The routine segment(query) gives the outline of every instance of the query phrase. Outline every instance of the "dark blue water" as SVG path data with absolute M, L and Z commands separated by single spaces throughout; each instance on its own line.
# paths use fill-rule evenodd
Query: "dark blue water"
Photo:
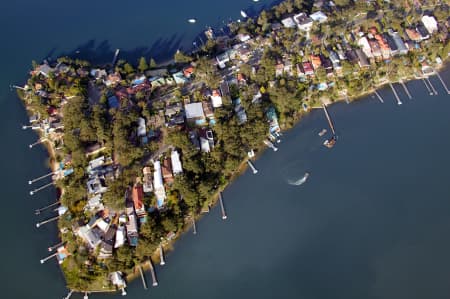
M 260 171 L 256 176 L 247 171 L 225 191 L 224 198 L 229 218 L 222 222 L 218 208 L 198 222 L 198 235 L 187 234 L 175 244 L 175 251 L 168 254 L 165 268 L 157 267 L 160 286 L 144 291 L 139 280 L 132 282 L 128 290 L 129 298 L 347 298 L 447 298 L 450 291 L 450 225 L 449 180 L 450 158 L 448 154 L 450 122 L 448 115 L 450 100 L 436 80 L 432 78 L 440 96 L 429 96 L 422 82 L 407 83 L 415 97 L 409 101 L 397 85 L 404 104 L 398 107 L 389 89 L 379 91 L 385 99 L 384 106 L 371 97 L 351 105 L 337 104 L 329 109 L 338 130 L 339 142 L 331 151 L 321 145 L 323 140 L 317 134 L 326 124 L 322 111 L 314 111 L 284 137 L 278 152 L 267 151 L 255 164 Z M 207 25 L 219 25 L 230 17 L 238 18 L 240 9 L 255 5 L 250 1 L 173 1 L 156 4 L 149 1 L 120 2 L 116 1 L 80 1 L 68 3 L 51 0 L 35 1 L 24 0 L 11 3 L 0 3 L 0 26 L 2 35 L 0 86 L 0 128 L 3 143 L 0 180 L 3 211 L 0 221 L 2 232 L 0 277 L 2 298 L 61 298 L 66 292 L 62 276 L 54 260 L 41 266 L 39 260 L 47 254 L 46 248 L 56 242 L 56 229 L 50 225 L 36 230 L 34 209 L 54 201 L 55 195 L 51 189 L 30 197 L 27 181 L 46 172 L 46 154 L 43 148 L 27 149 L 38 136 L 19 128 L 26 120 L 26 115 L 20 103 L 8 88 L 10 83 L 23 83 L 31 61 L 80 50 L 80 54 L 110 61 L 115 48 L 121 48 L 125 57 L 148 55 L 164 60 L 165 53 L 181 48 L 189 48 L 194 38 Z M 291 186 L 286 181 L 301 177 L 306 170 L 312 174 L 303 186 Z M 192 17 L 199 19 L 195 25 L 189 25 L 185 20 Z M 450 83 L 448 71 L 443 77 Z

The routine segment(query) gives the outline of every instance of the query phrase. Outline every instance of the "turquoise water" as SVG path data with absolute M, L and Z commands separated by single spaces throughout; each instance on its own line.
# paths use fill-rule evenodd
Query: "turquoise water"
M 450 256 L 449 179 L 450 159 L 448 155 L 450 122 L 448 115 L 450 100 L 436 79 L 431 78 L 440 96 L 429 96 L 422 81 L 407 83 L 415 98 L 409 101 L 400 87 L 396 86 L 404 104 L 398 107 L 391 92 L 388 88 L 380 91 L 385 100 L 384 106 L 371 97 L 353 104 L 336 104 L 329 109 L 337 128 L 339 139 L 335 148 L 329 150 L 322 146 L 323 139 L 316 134 L 327 125 L 322 111 L 314 111 L 292 130 L 285 134 L 277 152 L 269 150 L 255 163 L 260 172 L 255 176 L 248 170 L 223 193 L 229 219 L 222 221 L 218 207 L 198 222 L 198 235 L 186 234 L 175 245 L 175 251 L 168 254 L 164 268 L 156 267 L 160 286 L 144 291 L 139 280 L 130 283 L 128 298 L 358 298 L 447 298 L 450 291 Z M 270 3 L 266 0 L 256 4 L 250 1 L 174 1 L 156 4 L 149 1 L 135 1 L 131 4 L 117 1 L 78 1 L 70 4 L 52 0 L 35 1 L 24 0 L 11 3 L 0 3 L 2 36 L 0 85 L 2 153 L 1 194 L 4 210 L 0 219 L 3 240 L 0 249 L 2 264 L 0 271 L 2 298 L 61 298 L 66 292 L 63 279 L 54 260 L 42 265 L 38 261 L 47 254 L 46 248 L 56 242 L 56 230 L 51 224 L 36 230 L 34 223 L 49 216 L 35 217 L 34 209 L 54 201 L 54 192 L 47 189 L 30 198 L 27 180 L 46 173 L 46 154 L 43 148 L 28 149 L 28 145 L 37 139 L 35 133 L 19 129 L 26 120 L 24 109 L 8 87 L 10 83 L 23 83 L 32 60 L 81 50 L 79 54 L 109 61 L 115 48 L 120 48 L 127 58 L 158 49 L 189 48 L 194 37 L 207 25 L 218 25 L 229 17 L 238 18 L 240 9 Z M 289 186 L 288 181 L 300 178 L 307 170 L 311 175 L 302 186 Z M 195 25 L 189 25 L 185 20 L 192 17 L 199 19 Z M 449 71 L 442 75 L 450 85 Z M 91 298 L 107 296 L 93 294 Z

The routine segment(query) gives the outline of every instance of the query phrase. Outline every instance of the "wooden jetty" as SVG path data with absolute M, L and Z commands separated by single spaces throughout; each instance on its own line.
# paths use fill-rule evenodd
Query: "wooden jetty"
M 66 294 L 68 295 L 62 298 L 64 299 L 70 299 L 70 298 L 74 291 L 72 290 L 70 290 L 68 294 Z
M 59 215 L 54 217 L 53 217 L 43 221 L 36 224 L 36 228 L 38 228 L 43 225 L 54 221 L 58 219 L 59 219 L 60 216 Z
M 116 49 L 112 62 L 112 63 L 113 68 L 116 63 L 119 53 L 120 53 L 120 49 Z
M 402 103 L 393 85 L 391 84 L 393 83 L 389 83 L 389 85 L 392 90 L 397 101 L 397 104 L 399 105 L 403 104 Z
M 250 168 L 252 169 L 253 173 L 253 174 L 257 174 L 258 172 L 258 171 L 251 161 L 249 160 L 247 160 L 247 162 Z
M 52 246 L 48 247 L 48 251 L 50 252 L 57 248 L 58 247 L 62 246 L 62 244 L 63 246 L 65 242 L 59 242 L 59 243 Z
M 156 275 L 153 264 L 151 260 L 152 259 L 149 259 L 150 273 L 151 271 L 152 281 L 152 286 L 154 287 L 158 286 L 158 284 L 157 280 Z
M 227 217 L 224 205 L 223 203 L 222 194 L 223 193 L 219 192 L 219 201 L 221 209 L 222 217 L 223 220 L 227 219 Z
M 325 104 L 322 104 L 323 109 L 332 132 L 332 137 L 328 139 L 323 143 L 325 147 L 331 148 L 335 145 L 337 138 L 333 123 L 329 114 L 326 108 Z
M 55 257 L 59 254 L 58 253 L 59 252 L 54 253 L 40 260 L 40 263 L 43 264 L 47 261 L 54 257 Z
M 440 81 L 447 93 L 448 94 L 450 94 L 450 90 L 448 88 L 446 84 L 438 72 L 436 70 L 434 71 L 436 75 Z
M 384 103 L 384 101 L 380 94 L 376 91 L 378 90 L 375 90 L 374 93 L 377 97 L 381 103 Z
M 196 217 L 192 216 L 192 222 L 193 230 L 193 234 L 197 234 L 196 225 L 195 218 Z
M 36 178 L 28 181 L 29 186 L 30 185 L 36 182 L 52 175 L 56 173 L 57 172 L 51 172 L 49 173 L 48 173 L 39 177 Z
M 399 82 L 402 86 L 409 99 L 412 99 L 412 96 L 409 91 L 407 87 L 405 82 L 402 81 L 404 80 L 400 80 Z
M 44 189 L 53 185 L 54 185 L 54 182 L 50 182 L 52 183 L 49 183 L 40 187 L 29 192 L 30 195 L 33 195 L 38 192 Z
M 140 274 L 144 289 L 146 290 L 148 289 L 144 274 L 141 266 L 138 266 L 138 267 Z
M 165 265 L 164 253 L 162 245 L 159 246 L 160 260 L 160 265 L 163 266 Z
M 426 77 L 426 79 L 431 88 L 435 95 L 438 95 L 438 92 L 437 91 L 432 84 L 428 77 Z
M 428 85 L 425 79 L 426 78 L 422 78 L 422 80 L 427 89 L 429 93 L 429 95 L 433 95 L 433 93 L 429 86 Z
M 43 211 L 44 211 L 61 203 L 59 202 L 61 201 L 56 201 L 58 202 L 53 203 L 41 208 L 35 210 L 35 214 L 38 215 Z

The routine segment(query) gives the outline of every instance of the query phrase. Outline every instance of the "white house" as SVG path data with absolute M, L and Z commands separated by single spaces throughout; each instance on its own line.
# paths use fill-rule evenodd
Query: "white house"
M 326 21 L 327 20 L 327 16 L 322 12 L 320 11 L 318 11 L 314 13 L 309 16 L 312 20 L 317 22 L 322 23 Z
M 173 150 L 171 154 L 171 158 L 172 170 L 174 175 L 179 174 L 183 172 L 182 167 L 182 165 L 180 160 L 179 153 L 175 150 Z
M 431 34 L 438 31 L 438 28 L 436 19 L 432 16 L 424 15 L 421 20 L 428 32 Z
M 367 57 L 368 58 L 373 58 L 374 56 L 372 52 L 372 50 L 367 38 L 366 37 L 362 37 L 358 40 L 358 44 L 361 48 L 364 53 Z
M 211 101 L 213 108 L 217 108 L 222 106 L 222 98 L 220 94 L 219 90 L 213 90 L 212 93 L 211 97 Z
M 160 162 L 155 160 L 154 165 L 154 192 L 156 196 L 157 200 L 157 204 L 158 208 L 162 206 L 164 204 L 166 197 L 165 189 L 163 183 L 161 168 Z
M 185 110 L 186 118 L 188 121 L 192 121 L 198 124 L 201 124 L 205 122 L 205 117 L 202 104 L 201 102 L 196 102 L 194 103 L 190 103 L 185 105 Z
M 281 21 L 284 27 L 289 28 L 293 28 L 297 25 L 296 24 L 292 18 L 293 17 L 290 17 L 286 18 Z
M 300 13 L 296 15 L 293 18 L 299 29 L 303 31 L 310 31 L 313 25 L 313 20 L 304 13 Z

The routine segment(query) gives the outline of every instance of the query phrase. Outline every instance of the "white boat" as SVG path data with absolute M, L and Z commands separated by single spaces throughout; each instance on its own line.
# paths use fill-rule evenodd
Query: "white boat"
M 246 13 L 244 12 L 246 11 L 241 10 L 240 13 L 243 18 L 247 18 L 248 17 Z
M 273 143 L 266 139 L 266 140 L 263 141 L 265 145 L 273 149 L 273 151 L 277 151 L 278 149 Z
M 310 173 L 306 172 L 303 177 L 299 179 L 294 181 L 295 180 L 288 180 L 288 182 L 290 185 L 294 185 L 297 186 L 301 185 L 305 183 L 309 176 L 309 174 Z
M 326 132 L 327 134 L 327 130 L 326 129 L 322 129 L 322 131 L 317 134 L 322 137 Z
M 192 23 L 196 23 L 196 19 L 194 18 L 192 18 L 187 20 L 189 21 L 187 22 Z

